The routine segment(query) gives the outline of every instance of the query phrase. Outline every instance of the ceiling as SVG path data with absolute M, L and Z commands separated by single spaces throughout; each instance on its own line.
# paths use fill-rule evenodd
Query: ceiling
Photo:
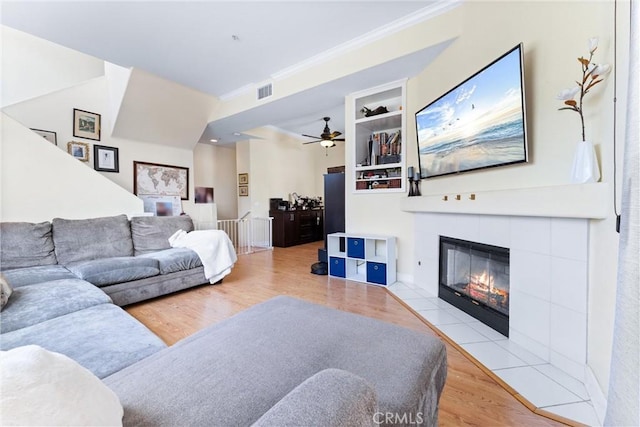
M 3 1 L 0 17 L 3 24 L 121 66 L 139 68 L 169 80 L 224 99 L 269 80 L 276 75 L 355 40 L 367 40 L 383 28 L 397 28 L 417 14 L 428 16 L 429 11 L 458 2 L 445 0 L 401 1 L 149 1 Z M 436 46 L 326 84 L 209 124 L 202 137 L 202 143 L 214 137 L 226 142 L 247 138 L 242 132 L 261 126 L 271 125 L 296 135 L 305 134 L 318 135 L 323 129 L 322 117 L 331 116 L 330 129 L 344 132 L 344 96 L 351 92 L 413 75 L 422 70 L 445 46 Z

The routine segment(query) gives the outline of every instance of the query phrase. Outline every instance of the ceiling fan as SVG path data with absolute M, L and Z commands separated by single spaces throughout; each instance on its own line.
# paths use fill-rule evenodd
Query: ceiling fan
M 324 117 L 325 125 L 323 132 L 320 136 L 314 136 L 303 134 L 303 136 L 317 139 L 314 141 L 309 141 L 302 144 L 308 144 L 320 142 L 323 147 L 328 148 L 335 146 L 335 141 L 345 141 L 345 138 L 338 138 L 342 133 L 338 131 L 331 132 L 328 123 L 331 117 Z

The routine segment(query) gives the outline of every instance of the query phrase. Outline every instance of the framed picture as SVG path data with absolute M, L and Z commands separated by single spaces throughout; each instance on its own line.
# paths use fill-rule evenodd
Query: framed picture
M 179 216 L 182 212 L 182 205 L 180 196 L 159 196 L 148 195 L 139 197 L 143 202 L 144 212 L 150 213 L 156 216 Z
M 199 204 L 210 203 L 214 202 L 214 187 L 195 187 L 195 203 Z
M 133 186 L 134 194 L 139 195 L 180 196 L 181 200 L 189 200 L 189 169 L 185 167 L 134 161 L 134 181 Z
M 94 164 L 94 168 L 96 171 L 111 172 L 119 172 L 119 167 L 118 148 L 99 145 L 94 145 L 93 148 Z
M 56 132 L 37 129 L 30 129 L 42 137 L 46 140 L 50 142 L 54 145 L 57 145 L 57 136 Z
M 242 174 L 238 174 L 238 184 L 241 185 L 247 185 L 249 184 L 249 180 L 248 173 L 240 173 Z
M 67 149 L 68 153 L 72 155 L 73 157 L 77 159 L 85 162 L 89 161 L 89 144 L 81 142 L 73 141 L 67 142 Z
M 244 185 L 240 185 L 239 188 L 239 196 L 243 197 L 249 195 L 249 190 L 248 186 Z
M 101 115 L 99 114 L 77 109 L 73 109 L 73 136 L 93 140 L 100 140 L 101 119 Z

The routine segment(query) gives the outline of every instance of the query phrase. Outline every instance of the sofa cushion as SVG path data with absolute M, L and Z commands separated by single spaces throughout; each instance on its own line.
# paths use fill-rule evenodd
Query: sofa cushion
M 38 223 L 18 222 L 4 222 L 0 224 L 0 269 L 3 270 L 26 267 L 57 264 L 52 237 L 52 230 L 51 223 L 47 222 Z
M 133 247 L 129 222 L 126 215 L 117 216 L 76 220 L 72 220 L 56 218 L 52 220 L 53 239 L 55 246 L 55 253 L 60 264 L 66 265 L 72 262 L 103 258 L 133 256 Z
M 166 217 L 144 216 L 131 218 L 131 231 L 135 255 L 138 255 L 170 248 L 168 239 L 177 231 L 181 229 L 188 233 L 194 229 L 192 220 L 189 216 L 183 215 L 181 216 Z
M 4 310 L 0 314 L 0 331 L 4 333 L 29 326 L 92 306 L 111 302 L 110 297 L 92 284 L 80 279 L 64 279 L 55 281 L 19 287 L 15 289 L 12 296 Z
M 110 303 L 94 306 L 30 326 L 0 335 L 0 350 L 7 350 L 17 347 L 32 344 L 38 345 L 48 350 L 64 354 L 88 369 L 99 378 L 103 378 L 153 354 L 167 346 L 160 339 L 139 322 L 120 308 Z
M 140 255 L 141 258 L 150 258 L 158 261 L 161 274 L 167 274 L 179 271 L 188 270 L 194 268 L 201 267 L 202 263 L 197 253 L 192 250 L 184 248 L 173 248 L 160 251 Z
M 102 286 L 132 281 L 157 275 L 160 273 L 159 264 L 157 260 L 149 258 L 133 257 L 115 257 L 75 262 L 67 265 L 68 269 L 79 278 L 83 279 L 97 286 Z
M 173 273 L 154 276 L 132 282 L 120 283 L 101 287 L 101 289 L 111 297 L 114 303 L 119 306 L 123 306 L 146 300 L 208 283 L 207 279 L 204 276 L 204 267 L 199 267 L 194 269 L 179 271 Z
M 89 371 L 71 359 L 58 353 L 50 352 L 38 346 L 30 345 L 0 353 L 2 390 L 0 410 L 3 425 L 19 425 L 30 426 L 43 425 L 78 426 L 85 425 L 98 426 L 121 425 L 123 410 L 118 398 L 114 393 Z
M 76 279 L 77 277 L 64 266 L 56 264 L 56 265 L 39 266 L 7 270 L 3 272 L 4 275 L 14 288 L 29 285 L 57 280 L 64 279 Z

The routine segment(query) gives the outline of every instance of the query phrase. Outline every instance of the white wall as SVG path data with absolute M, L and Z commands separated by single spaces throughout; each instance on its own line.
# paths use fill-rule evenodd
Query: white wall
M 132 69 L 123 67 L 107 62 L 104 63 L 105 75 L 107 81 L 108 97 L 108 111 L 110 117 L 118 117 L 119 112 L 125 95 L 131 74 Z M 108 129 L 109 134 L 113 134 L 113 123 L 109 123 L 111 125 Z
M 251 201 L 254 194 L 252 188 L 257 178 L 253 174 L 251 170 L 251 141 L 247 140 L 236 142 L 236 168 L 237 174 L 244 173 L 249 173 L 249 196 L 240 197 L 238 193 L 238 178 L 236 174 L 234 191 L 237 196 L 237 213 L 238 217 L 243 216 L 252 209 L 252 205 Z
M 119 148 L 119 173 L 99 172 L 100 174 L 114 182 L 129 192 L 133 192 L 133 161 L 140 161 L 186 167 L 190 169 L 190 176 L 193 177 L 193 154 L 191 150 L 146 143 L 128 139 L 110 137 L 108 130 L 111 126 L 111 118 L 109 113 L 107 81 L 103 76 L 64 90 L 6 107 L 3 111 L 10 116 L 29 128 L 45 129 L 57 132 L 58 148 L 66 153 L 68 141 L 77 141 L 88 143 L 90 147 L 90 160 L 82 165 L 93 170 L 93 144 Z M 102 128 L 101 141 L 94 141 L 73 137 L 73 108 L 77 108 L 101 114 Z M 193 178 L 190 179 L 190 200 L 183 202 L 183 208 L 187 213 L 193 201 Z
M 281 198 L 288 201 L 290 194 L 295 192 L 300 196 L 319 196 L 323 193 L 317 193 L 317 181 L 322 179 L 322 175 L 318 175 L 313 165 L 318 152 L 303 145 L 300 140 L 289 135 L 276 131 L 271 128 L 260 128 L 249 132 L 264 139 L 253 139 L 250 143 L 250 184 L 251 208 L 253 216 L 268 216 L 270 198 Z
M 323 177 L 328 166 L 339 166 L 344 164 L 344 146 L 338 145 L 332 148 L 326 153 L 323 147 L 312 145 L 303 145 L 301 140 L 288 134 L 280 132 L 274 127 L 264 127 L 247 131 L 258 138 L 236 143 L 236 161 L 237 173 L 249 173 L 249 197 L 238 197 L 237 212 L 240 217 L 250 210 L 253 217 L 267 217 L 269 212 L 269 199 L 274 198 L 290 199 L 291 194 L 295 192 L 300 196 L 318 197 L 323 195 Z
M 465 193 L 477 191 L 569 184 L 569 173 L 575 144 L 580 138 L 579 117 L 574 113 L 556 110 L 562 105 L 554 98 L 560 90 L 571 86 L 581 73 L 576 57 L 587 54 L 587 39 L 594 36 L 600 36 L 600 45 L 595 60 L 602 63 L 612 63 L 613 21 L 613 2 L 556 2 L 521 1 L 517 2 L 464 2 L 462 7 L 427 23 L 418 25 L 406 34 L 422 34 L 425 40 L 431 39 L 432 32 L 443 27 L 460 28 L 458 39 L 418 76 L 409 80 L 407 87 L 407 131 L 408 165 L 417 165 L 416 137 L 412 114 L 444 93 L 520 42 L 524 43 L 528 131 L 531 160 L 529 164 L 469 173 L 453 177 L 443 177 L 422 181 L 422 193 L 429 195 Z M 614 305 L 618 239 L 614 226 L 615 219 L 612 212 L 606 220 L 590 221 L 588 362 L 603 390 L 607 390 Z M 398 210 L 399 201 L 406 195 L 356 195 L 347 193 L 347 227 L 349 231 L 378 232 L 398 236 L 398 268 L 400 276 L 411 277 L 414 269 L 414 235 L 411 215 Z M 603 178 L 612 200 L 612 144 L 613 86 L 610 79 L 594 89 L 585 102 L 588 137 L 595 143 L 600 156 Z M 628 20 L 619 19 L 618 40 L 628 40 Z M 618 83 L 619 96 L 625 96 L 626 74 L 623 65 Z M 347 149 L 347 168 L 353 163 L 353 154 Z M 354 114 L 347 102 L 347 118 Z M 628 2 L 619 2 L 622 9 L 626 7 L 628 17 Z M 379 214 L 383 208 L 385 213 L 383 220 Z M 347 128 L 347 141 L 351 135 Z
M 126 80 L 130 72 L 120 67 L 110 67 L 109 77 L 102 76 L 94 77 L 90 71 L 95 70 L 96 59 L 67 49 L 59 59 L 56 55 L 62 49 L 56 45 L 26 34 L 9 30 L 2 33 L 12 36 L 3 40 L 2 48 L 17 56 L 16 61 L 3 63 L 3 84 L 19 88 L 33 86 L 44 90 L 44 86 L 33 79 L 38 77 L 22 68 L 37 64 L 47 69 L 47 77 L 66 73 L 64 65 L 59 63 L 61 58 L 67 59 L 79 69 L 89 72 L 75 74 L 75 81 L 54 79 L 57 90 L 6 106 L 2 111 L 26 127 L 57 132 L 58 147 L 66 158 L 67 143 L 74 140 L 88 143 L 90 147 L 90 160 L 86 163 L 75 162 L 86 170 L 87 176 L 100 175 L 112 181 L 128 192 L 133 192 L 133 161 L 139 161 L 180 166 L 189 168 L 190 177 L 189 200 L 183 202 L 183 210 L 189 214 L 193 209 L 193 149 L 206 123 L 206 118 L 210 113 L 212 98 L 168 81 L 141 72 L 137 74 L 136 84 Z M 156 104 L 148 115 L 158 121 L 151 123 L 147 121 L 135 129 L 138 133 L 143 126 L 152 136 L 170 127 L 172 132 L 165 132 L 165 137 L 181 138 L 177 129 L 185 132 L 182 147 L 187 141 L 186 148 L 151 143 L 129 138 L 119 138 L 111 136 L 114 120 L 113 114 L 123 114 L 123 110 L 116 105 L 123 92 L 129 92 L 128 108 L 137 105 L 134 101 L 141 97 L 140 90 L 149 86 L 171 95 L 171 99 L 154 97 Z M 101 141 L 87 140 L 73 136 L 73 108 L 101 114 Z M 95 144 L 119 148 L 119 173 L 93 171 L 93 148 Z M 172 111 L 191 99 L 194 104 L 185 111 L 197 116 L 172 129 L 174 121 L 184 119 L 180 114 L 169 119 L 161 112 Z M 27 157 L 21 163 L 22 168 L 28 168 L 35 164 Z M 57 183 L 57 174 L 47 176 L 48 185 Z M 75 198 L 78 212 L 83 212 L 82 199 Z M 23 51 L 38 59 L 20 60 Z M 24 200 L 23 213 L 30 216 L 28 210 L 30 205 Z M 20 209 L 21 200 L 14 200 L 16 212 Z M 124 120 L 120 127 L 125 131 L 129 128 Z M 14 58 L 3 52 L 3 60 Z M 66 82 L 72 85 L 65 88 L 59 87 Z M 172 104 L 172 98 L 179 101 L 176 105 Z M 83 82 L 77 79 L 93 77 Z M 3 145 L 16 141 L 3 141 Z M 54 157 L 49 162 L 55 162 L 58 157 Z M 61 192 L 68 187 L 60 186 Z M 195 115 L 194 109 L 200 112 Z
M 609 374 L 613 333 L 617 272 L 619 236 L 615 231 L 615 220 L 612 189 L 608 205 L 610 215 L 602 221 L 592 221 L 589 230 L 589 251 L 590 255 L 589 272 L 589 320 L 588 362 L 605 394 L 608 390 Z M 607 86 L 602 91 L 602 105 L 589 104 L 591 115 L 595 122 L 600 121 L 601 131 L 592 139 L 599 144 L 595 147 L 599 154 L 603 176 L 602 181 L 612 185 L 614 160 L 613 143 L 614 116 L 611 101 L 614 97 L 612 77 L 617 74 L 617 122 L 615 126 L 617 137 L 617 160 L 618 170 L 617 189 L 618 195 L 617 200 L 618 212 L 621 204 L 622 170 L 625 127 L 629 65 L 630 15 L 630 4 L 628 0 L 618 1 L 617 54 L 617 65 L 609 79 Z M 602 13 L 594 20 L 604 28 L 600 35 L 606 53 L 598 51 L 598 57 L 603 62 L 613 63 L 612 55 L 614 30 L 610 27 L 613 17 L 613 2 L 606 2 L 602 7 Z
M 0 37 L 2 43 L 1 68 L 1 97 L 0 106 L 6 106 L 72 86 L 90 79 L 102 76 L 104 72 L 103 61 L 8 27 L 2 25 Z
M 326 149 L 320 145 L 320 143 L 306 145 L 307 149 L 311 150 L 311 156 L 313 160 L 315 187 L 313 191 L 313 195 L 322 196 L 324 195 L 324 181 L 323 176 L 326 174 L 329 167 L 345 166 L 345 142 L 336 142 L 336 146 Z
M 86 165 L 56 148 L 50 143 L 6 115 L 2 113 L 1 132 L 2 137 L 0 217 L 1 221 L 21 221 L 34 222 L 49 221 L 55 217 L 69 218 L 73 219 L 124 214 L 142 213 L 142 204 L 140 200 L 102 176 L 96 173 L 87 173 Z
M 236 168 L 236 151 L 235 147 L 224 147 L 205 144 L 197 144 L 193 152 L 194 162 L 194 187 L 214 187 L 214 200 L 217 206 L 217 215 L 219 219 L 234 219 L 238 217 L 237 195 L 236 184 L 237 175 Z
M 167 145 L 192 150 L 202 134 L 205 128 L 217 102 L 213 97 L 159 77 L 139 69 L 132 69 L 126 89 L 124 93 L 117 117 L 112 117 L 113 136 L 161 145 Z

